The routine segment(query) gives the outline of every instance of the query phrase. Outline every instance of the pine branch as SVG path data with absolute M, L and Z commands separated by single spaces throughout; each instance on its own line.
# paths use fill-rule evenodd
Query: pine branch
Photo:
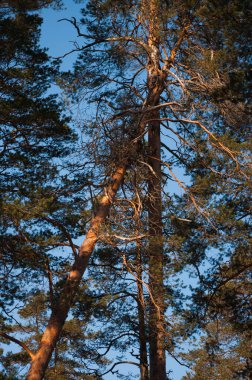
M 15 343 L 22 347 L 29 355 L 32 360 L 35 356 L 35 354 L 28 348 L 26 344 L 25 344 L 19 340 L 15 338 L 14 338 L 9 335 L 5 333 L 0 332 L 0 336 L 2 336 L 2 337 Z

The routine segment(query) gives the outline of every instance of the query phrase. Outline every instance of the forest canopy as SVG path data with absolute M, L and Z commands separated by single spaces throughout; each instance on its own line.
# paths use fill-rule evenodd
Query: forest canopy
M 71 1 L 35 1 L 5 0 L 0 5 L 1 48 L 0 53 L 0 261 L 1 265 L 0 282 L 0 379 L 13 380 L 100 380 L 114 379 L 167 380 L 247 380 L 252 378 L 251 333 L 252 294 L 251 215 L 250 201 L 251 195 L 251 108 L 250 99 L 251 77 L 251 10 L 249 1 L 227 0 L 176 0 L 80 0 L 80 14 L 71 13 Z M 47 8 L 56 13 L 66 7 L 67 16 L 59 21 L 72 29 L 76 39 L 61 58 L 41 46 L 42 11 Z M 63 71 L 61 64 L 70 57 L 76 57 L 72 67 Z M 173 362 L 185 370 L 181 377 L 174 369 Z

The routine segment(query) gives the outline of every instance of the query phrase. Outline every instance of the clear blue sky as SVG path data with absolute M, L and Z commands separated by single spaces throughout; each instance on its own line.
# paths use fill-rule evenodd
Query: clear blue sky
M 72 0 L 66 0 L 64 9 L 60 10 L 54 10 L 50 8 L 44 9 L 40 13 L 44 20 L 42 25 L 41 36 L 41 46 L 49 48 L 49 54 L 54 57 L 58 57 L 62 56 L 67 53 L 73 49 L 73 42 L 77 40 L 76 32 L 74 28 L 69 22 L 65 21 L 58 21 L 63 18 L 69 18 L 73 17 L 80 18 L 80 10 L 84 4 L 77 4 Z M 77 56 L 78 55 L 74 53 L 62 59 L 62 70 L 69 70 L 71 67 Z

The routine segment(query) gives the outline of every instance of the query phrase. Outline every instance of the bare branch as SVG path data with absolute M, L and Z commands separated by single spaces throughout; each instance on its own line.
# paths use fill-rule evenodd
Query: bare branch
M 2 337 L 15 343 L 22 347 L 29 355 L 31 358 L 32 360 L 35 356 L 35 354 L 28 348 L 26 344 L 25 344 L 19 340 L 15 338 L 14 338 L 9 335 L 5 333 L 0 332 L 0 336 L 2 336 Z
M 140 283 L 146 288 L 149 295 L 152 303 L 155 307 L 157 311 L 158 315 L 158 319 L 161 320 L 161 317 L 160 308 L 155 301 L 150 289 L 149 285 L 144 281 L 137 276 L 131 268 L 127 262 L 126 256 L 123 254 L 122 253 L 123 263 L 124 265 L 130 274 Z
M 139 363 L 131 361 L 119 361 L 121 362 L 117 362 L 114 364 L 113 365 L 109 370 L 99 375 L 102 376 L 103 376 L 109 373 L 109 372 L 114 373 L 113 370 L 117 365 L 124 364 L 130 364 L 135 365 L 139 367 L 140 365 Z
M 46 265 L 45 263 L 46 268 L 47 276 L 48 274 L 49 289 L 50 299 L 51 309 L 53 309 L 53 302 L 54 298 L 53 283 L 52 272 L 50 267 L 50 263 L 48 257 L 46 259 Z
M 180 181 L 171 169 L 171 167 L 167 162 L 161 161 L 163 165 L 165 165 L 168 169 L 170 173 L 175 180 L 178 184 L 185 192 L 188 195 L 197 211 L 202 215 L 204 216 L 206 220 L 210 223 L 212 227 L 216 230 L 216 228 L 211 221 L 204 210 L 199 206 L 195 198 L 188 187 L 181 181 Z M 153 159 L 157 159 L 158 158 L 152 157 Z
M 135 241 L 141 239 L 142 239 L 147 236 L 146 234 L 142 235 L 135 236 L 131 237 L 126 237 L 117 235 L 113 234 L 115 235 L 109 235 L 110 238 L 114 238 L 124 241 L 129 241 L 127 242 Z

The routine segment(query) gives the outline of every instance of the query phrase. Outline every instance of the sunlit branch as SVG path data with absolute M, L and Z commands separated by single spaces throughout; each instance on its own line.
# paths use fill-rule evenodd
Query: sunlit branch
M 152 303 L 155 307 L 157 311 L 158 315 L 158 319 L 161 320 L 161 317 L 160 308 L 155 301 L 149 286 L 146 282 L 139 278 L 138 277 L 130 267 L 127 261 L 125 254 L 122 254 L 123 262 L 123 264 L 131 275 L 139 282 L 145 287 L 150 297 Z
M 171 175 L 178 184 L 180 188 L 182 188 L 187 195 L 188 193 L 188 195 L 197 211 L 202 215 L 204 216 L 206 220 L 210 223 L 215 230 L 216 230 L 216 228 L 213 224 L 212 222 L 207 215 L 205 211 L 201 209 L 201 208 L 197 203 L 196 199 L 195 198 L 187 186 L 181 181 L 180 181 L 171 169 L 171 166 L 166 162 L 160 160 L 160 161 L 163 165 L 167 167 Z M 158 159 L 154 157 L 152 157 L 150 158 L 156 159 Z
M 32 360 L 35 356 L 35 354 L 28 348 L 26 344 L 25 344 L 19 340 L 15 338 L 14 338 L 9 335 L 5 333 L 0 332 L 0 336 L 2 336 L 2 337 L 15 343 L 22 347 L 29 355 Z

